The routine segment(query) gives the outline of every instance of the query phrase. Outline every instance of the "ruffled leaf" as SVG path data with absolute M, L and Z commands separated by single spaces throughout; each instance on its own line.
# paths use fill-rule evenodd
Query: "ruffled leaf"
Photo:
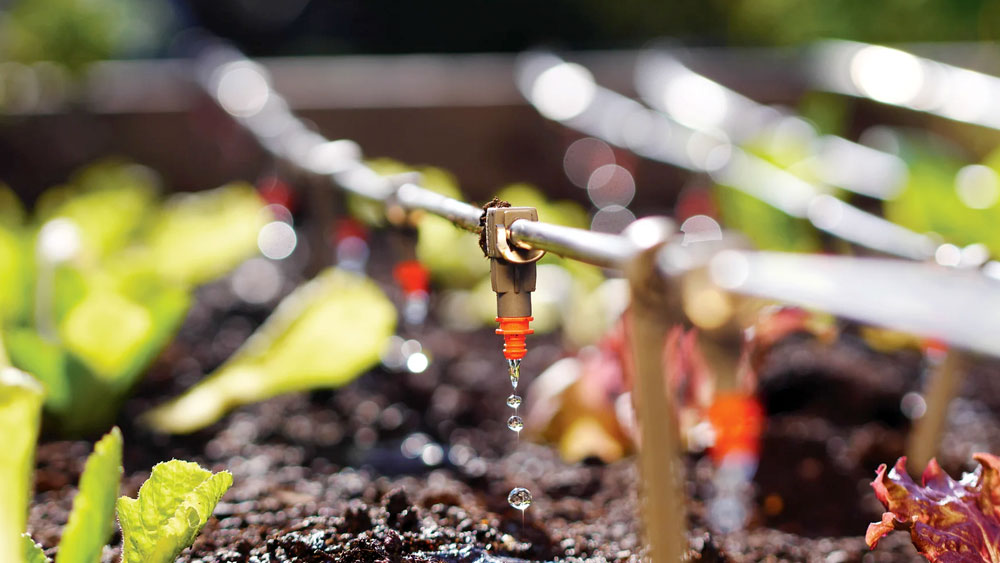
M 23 551 L 23 561 L 26 563 L 51 563 L 51 561 L 44 553 L 43 549 L 37 544 L 33 540 L 27 533 L 21 534 Z
M 181 551 L 192 544 L 197 534 L 203 528 L 219 500 L 232 484 L 232 475 L 225 471 L 214 474 L 191 462 L 173 460 L 155 465 L 150 478 L 141 486 L 137 500 L 122 496 L 118 501 L 118 516 L 123 536 L 122 563 L 168 563 L 174 561 Z
M 914 482 L 905 470 L 905 458 L 900 458 L 892 469 L 887 471 L 886 465 L 880 466 L 872 486 L 877 497 L 887 509 L 880 522 L 870 524 L 866 534 L 866 542 L 873 550 L 880 539 L 893 530 L 909 530 L 914 547 L 931 562 L 952 563 L 1000 563 L 1000 458 L 980 452 L 972 457 L 981 464 L 974 472 L 964 474 L 958 482 L 945 473 L 934 459 L 929 463 L 922 477 L 922 486 Z

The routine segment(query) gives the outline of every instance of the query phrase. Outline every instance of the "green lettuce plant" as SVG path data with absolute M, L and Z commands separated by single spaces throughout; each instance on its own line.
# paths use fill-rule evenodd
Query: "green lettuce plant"
M 179 328 L 191 303 L 192 288 L 226 273 L 256 252 L 257 233 L 269 218 L 263 203 L 251 186 L 235 184 L 195 194 L 179 194 L 160 202 L 156 178 L 149 170 L 135 165 L 105 162 L 90 167 L 75 176 L 68 184 L 50 189 L 38 199 L 33 222 L 17 211 L 0 214 L 0 293 L 0 319 L 12 364 L 35 375 L 47 390 L 46 407 L 52 427 L 66 434 L 76 435 L 107 429 L 116 413 L 118 405 Z M 15 200 L 8 191 L 0 190 L 0 201 Z M 105 408 L 91 408 L 97 402 Z
M 103 548 L 113 532 L 115 500 L 118 494 L 122 472 L 122 436 L 117 426 L 99 441 L 88 458 L 80 482 L 79 491 L 73 502 L 73 506 L 60 542 L 56 563 L 94 563 L 100 561 Z M 26 557 L 29 562 L 48 561 L 44 554 L 28 535 L 24 534 L 22 538 Z
M 113 532 L 116 506 L 124 540 L 122 562 L 127 563 L 168 563 L 193 542 L 196 535 L 204 526 L 219 500 L 232 484 L 232 475 L 225 471 L 213 474 L 190 462 L 174 460 L 156 465 L 149 479 L 141 486 L 138 499 L 118 496 L 122 474 L 122 436 L 117 426 L 99 440 L 86 462 L 68 520 L 63 532 L 55 563 L 100 563 L 104 547 Z M 40 422 L 43 392 L 40 385 L 25 373 L 10 367 L 0 368 L 0 427 L 24 430 L 11 434 L 11 439 L 0 453 L 0 560 L 15 563 L 50 563 L 42 549 L 25 532 L 31 488 L 34 452 Z
M 316 388 L 342 386 L 377 363 L 386 341 L 394 332 L 397 314 L 394 306 L 374 282 L 362 276 L 332 268 L 323 272 L 285 298 L 267 320 L 226 363 L 183 395 L 147 413 L 146 421 L 159 431 L 178 433 L 193 432 L 216 421 L 232 408 L 265 399 L 279 394 Z
M 192 544 L 195 538 L 207 522 L 219 500 L 232 484 L 232 475 L 226 471 L 213 474 L 191 462 L 173 460 L 155 465 L 150 478 L 141 486 L 137 500 L 124 496 L 117 502 L 118 516 L 123 536 L 122 563 L 169 563 L 174 561 L 181 551 Z
M 0 449 L 0 561 L 18 561 L 22 559 L 20 534 L 25 530 L 34 464 L 34 451 L 40 423 L 41 407 L 44 395 L 42 388 L 28 375 L 13 368 L 0 365 L 0 428 L 7 429 L 4 447 Z

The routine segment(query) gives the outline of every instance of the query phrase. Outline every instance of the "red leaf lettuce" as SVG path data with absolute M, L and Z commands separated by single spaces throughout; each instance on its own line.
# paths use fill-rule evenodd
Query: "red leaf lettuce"
M 871 523 L 866 533 L 866 542 L 873 550 L 880 539 L 893 530 L 908 530 L 914 545 L 923 556 L 934 563 L 1000 563 L 1000 457 L 978 452 L 972 457 L 981 465 L 974 472 L 964 474 L 958 482 L 945 473 L 934 459 L 930 461 L 922 476 L 922 486 L 914 482 L 905 470 L 905 458 L 900 458 L 889 472 L 885 464 L 880 466 L 872 485 L 877 497 L 887 509 L 880 522 Z

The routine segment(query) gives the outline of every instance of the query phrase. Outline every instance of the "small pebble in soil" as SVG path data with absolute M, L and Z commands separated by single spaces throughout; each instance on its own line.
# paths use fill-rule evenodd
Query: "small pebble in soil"
M 507 425 L 509 429 L 516 432 L 520 432 L 523 428 L 523 421 L 520 416 L 514 415 L 509 418 Z
M 532 495 L 528 489 L 521 487 L 515 487 L 510 492 L 508 496 L 508 503 L 514 508 L 523 511 L 527 509 L 532 504 Z
M 509 374 L 512 387 L 515 389 L 517 388 L 520 372 L 520 360 L 514 360 L 508 359 Z
M 519 407 L 522 401 L 520 396 L 515 394 L 511 394 L 506 401 L 507 406 L 515 409 Z

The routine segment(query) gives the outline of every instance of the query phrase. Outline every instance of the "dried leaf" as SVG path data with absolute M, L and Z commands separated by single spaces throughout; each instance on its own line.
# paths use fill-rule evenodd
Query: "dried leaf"
M 912 542 L 919 552 L 932 562 L 951 563 L 1000 563 L 1000 458 L 989 454 L 979 453 L 972 457 L 981 464 L 974 472 L 964 474 L 958 482 L 945 473 L 934 459 L 929 463 L 922 476 L 923 487 L 914 482 L 905 470 L 905 458 L 900 458 L 890 472 L 884 464 L 880 466 L 872 485 L 877 497 L 887 509 L 880 522 L 870 524 L 866 534 L 866 542 L 873 550 L 880 539 L 893 530 L 909 530 Z

